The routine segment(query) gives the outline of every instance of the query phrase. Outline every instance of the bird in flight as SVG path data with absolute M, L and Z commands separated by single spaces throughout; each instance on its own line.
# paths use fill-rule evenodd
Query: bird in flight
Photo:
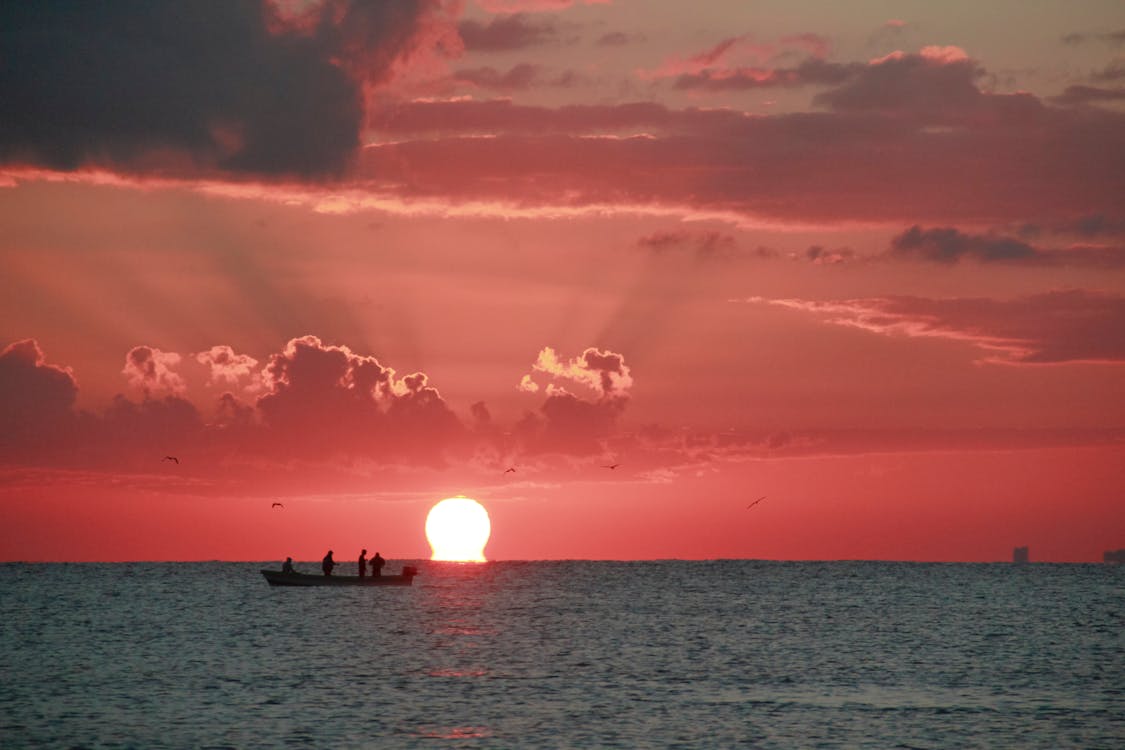
M 516 469 L 511 467 L 510 467 L 506 469 L 504 473 L 515 473 Z
M 747 506 L 747 510 L 751 509 L 752 508 L 763 500 L 764 500 L 766 496 L 761 496 L 753 502 Z
M 167 461 L 172 461 L 178 465 L 180 463 L 178 458 L 170 455 L 163 456 L 162 462 Z
M 615 469 L 621 465 L 620 463 L 615 463 L 611 465 L 606 465 L 602 467 L 608 469 L 612 470 Z
M 279 507 L 284 508 L 283 504 L 279 502 L 276 502 L 272 503 L 271 508 Z

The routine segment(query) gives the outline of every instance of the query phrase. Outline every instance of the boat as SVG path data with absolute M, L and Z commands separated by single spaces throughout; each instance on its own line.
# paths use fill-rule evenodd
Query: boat
M 418 570 L 412 566 L 404 566 L 400 575 L 384 575 L 367 577 L 335 575 L 328 576 L 295 572 L 289 573 L 278 570 L 271 570 L 263 569 L 259 571 L 271 586 L 311 587 L 322 586 L 410 586 Z

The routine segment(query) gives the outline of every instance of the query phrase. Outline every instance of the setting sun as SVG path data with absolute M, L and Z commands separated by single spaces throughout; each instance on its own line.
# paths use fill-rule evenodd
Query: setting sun
M 428 514 L 425 527 L 426 535 L 432 550 L 432 561 L 446 561 L 485 562 L 484 547 L 488 541 L 491 531 L 491 523 L 487 512 L 481 504 L 469 498 L 457 497 L 442 500 L 433 507 Z

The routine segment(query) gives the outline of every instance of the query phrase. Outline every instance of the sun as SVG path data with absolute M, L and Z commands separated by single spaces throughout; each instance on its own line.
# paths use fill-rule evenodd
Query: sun
M 488 513 L 482 505 L 476 501 L 465 497 L 455 497 L 442 500 L 432 507 L 428 514 L 425 526 L 425 532 L 432 550 L 432 561 L 444 561 L 485 562 L 484 548 L 490 536 L 491 525 Z

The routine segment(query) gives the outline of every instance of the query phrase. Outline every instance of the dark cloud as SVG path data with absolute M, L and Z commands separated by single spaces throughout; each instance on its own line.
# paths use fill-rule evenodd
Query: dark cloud
M 635 41 L 643 41 L 643 36 L 617 31 L 615 32 L 609 32 L 604 34 L 596 40 L 595 44 L 599 46 L 604 46 L 615 47 L 627 45 Z
M 1125 215 L 1115 218 L 1102 214 L 1091 214 L 1068 221 L 1061 222 L 1053 226 L 1051 230 L 1061 234 L 1073 234 L 1088 238 L 1108 236 L 1118 236 L 1125 235 Z
M 503 52 L 524 49 L 556 41 L 559 35 L 559 30 L 550 18 L 532 17 L 519 13 L 496 16 L 485 22 L 469 19 L 460 22 L 458 28 L 466 50 L 472 52 Z
M 1103 69 L 1094 73 L 1091 77 L 1097 81 L 1115 81 L 1125 79 L 1125 58 L 1118 58 L 1110 63 Z
M 1066 87 L 1062 94 L 1051 97 L 1051 101 L 1057 104 L 1065 106 L 1077 106 L 1102 103 L 1125 101 L 1125 87 L 1106 88 L 1077 84 Z
M 856 258 L 856 252 L 850 248 L 845 247 L 830 249 L 818 245 L 814 245 L 807 248 L 804 254 L 805 259 L 809 262 L 816 265 L 838 265 L 853 262 Z
M 925 47 L 918 53 L 896 52 L 857 68 L 844 84 L 816 95 L 813 102 L 839 112 L 875 112 L 892 115 L 920 117 L 932 124 L 964 124 L 984 121 L 1025 122 L 1040 114 L 1042 106 L 1036 98 L 1027 94 L 994 95 L 981 90 L 978 82 L 986 76 L 986 70 L 957 47 Z
M 2 161 L 69 170 L 92 164 L 142 172 L 172 167 L 178 171 L 218 169 L 243 174 L 317 176 L 342 173 L 357 147 L 364 117 L 363 86 L 385 82 L 395 61 L 410 52 L 423 17 L 437 9 L 436 0 L 354 3 L 343 0 L 324 0 L 298 17 L 285 18 L 267 0 L 206 0 L 189 3 L 141 0 L 101 3 L 57 1 L 0 4 L 0 102 L 0 157 Z
M 1106 43 L 1115 46 L 1125 43 L 1125 29 L 1111 32 L 1081 32 L 1069 33 L 1061 37 L 1062 42 L 1069 45 L 1078 45 L 1093 42 Z
M 540 66 L 528 64 L 519 64 L 505 72 L 501 72 L 491 67 L 484 67 L 458 70 L 453 74 L 453 78 L 456 82 L 470 84 L 479 88 L 507 92 L 527 90 L 541 81 L 542 70 Z
M 309 453 L 405 457 L 421 463 L 441 463 L 443 450 L 461 436 L 462 426 L 423 372 L 397 378 L 394 370 L 379 363 L 374 357 L 357 355 L 345 346 L 326 345 L 313 335 L 291 340 L 283 352 L 271 356 L 264 370 L 266 393 L 257 399 L 257 407 L 270 434 L 265 435 L 279 451 L 303 456 Z
M 720 259 L 734 257 L 737 253 L 737 242 L 732 235 L 712 231 L 704 232 L 670 231 L 672 232 L 658 232 L 641 237 L 637 241 L 638 246 L 656 255 L 687 252 L 702 260 Z
M 1020 239 L 998 235 L 972 235 L 951 227 L 925 229 L 916 225 L 892 238 L 889 254 L 892 258 L 921 260 L 946 264 L 955 264 L 966 260 L 986 264 L 1006 264 L 1057 267 L 1065 266 L 1103 268 L 1125 268 L 1125 247 L 1078 246 L 1064 249 L 1040 248 Z
M 156 464 L 162 453 L 179 452 L 185 447 L 192 451 L 202 437 L 204 423 L 199 412 L 191 402 L 179 396 L 169 395 L 159 398 L 146 397 L 138 403 L 118 395 L 92 431 L 99 437 L 96 446 L 86 449 L 107 459 L 121 461 L 127 465 Z
M 1017 239 L 1002 237 L 967 235 L 954 228 L 941 228 L 925 229 L 916 225 L 892 239 L 891 248 L 892 255 L 952 264 L 968 258 L 980 262 L 1024 261 L 1036 258 L 1038 253 L 1036 249 L 1027 243 Z
M 75 379 L 69 370 L 48 364 L 36 340 L 28 339 L 9 344 L 0 353 L 0 453 L 10 455 L 38 448 L 44 443 L 63 437 L 72 428 L 75 417 L 73 409 L 78 390 Z

